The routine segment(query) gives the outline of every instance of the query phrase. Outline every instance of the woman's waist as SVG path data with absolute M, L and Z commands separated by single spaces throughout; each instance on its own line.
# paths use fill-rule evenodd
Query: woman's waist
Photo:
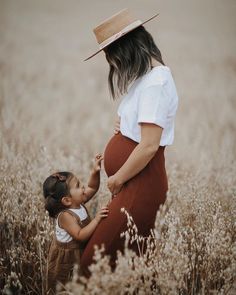
M 132 128 L 120 128 L 120 134 L 124 136 L 138 144 L 139 143 L 141 142 L 141 132 L 140 130 L 136 128 L 137 129 L 132 130 Z M 160 144 L 159 147 L 166 147 L 166 146 L 171 144 L 172 143 L 172 139 L 169 135 L 165 133 L 165 129 L 164 129 L 161 136 L 160 140 Z
M 123 165 L 126 162 L 130 155 L 138 144 L 139 143 L 125 136 L 120 133 L 119 133 L 115 135 L 109 140 L 109 141 L 105 149 L 104 154 L 104 164 L 105 170 L 108 176 L 112 175 L 118 171 Z M 164 154 L 165 146 L 159 146 L 158 150 L 150 162 L 158 162 L 162 159 L 164 159 Z
M 115 151 L 120 152 L 124 151 L 124 155 L 125 154 L 131 155 L 130 154 L 133 150 L 140 142 L 140 140 L 139 140 L 133 136 L 127 135 L 128 134 L 123 134 L 120 132 L 117 134 L 112 136 L 108 142 L 105 148 L 105 154 L 111 148 Z M 156 154 L 161 151 L 164 152 L 166 145 L 159 145 L 158 149 L 156 153 Z M 122 150 L 120 149 L 123 148 Z

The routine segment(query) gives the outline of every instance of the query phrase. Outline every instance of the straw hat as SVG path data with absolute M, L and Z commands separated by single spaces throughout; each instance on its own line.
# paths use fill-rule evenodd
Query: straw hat
M 94 53 L 84 60 L 85 61 L 91 58 L 97 54 L 101 51 L 106 47 L 115 41 L 129 32 L 142 25 L 146 23 L 154 18 L 160 14 L 156 14 L 147 20 L 146 21 L 142 21 L 134 17 L 133 16 L 128 9 L 124 9 L 119 12 L 113 15 L 109 18 L 105 20 L 99 25 L 93 29 L 93 31 L 96 37 L 97 41 L 99 45 L 99 50 Z

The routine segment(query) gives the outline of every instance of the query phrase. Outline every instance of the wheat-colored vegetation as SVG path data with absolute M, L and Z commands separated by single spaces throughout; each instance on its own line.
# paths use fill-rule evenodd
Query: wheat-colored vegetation
M 139 243 L 140 257 L 136 256 L 127 249 L 124 255 L 119 255 L 116 271 L 112 274 L 101 249 L 97 251 L 90 280 L 75 277 L 62 293 L 67 294 L 233 294 L 236 269 L 235 237 L 236 195 L 236 127 L 235 112 L 236 108 L 234 76 L 236 72 L 235 47 L 235 1 L 230 1 L 226 4 L 219 0 L 195 1 L 165 1 L 158 3 L 151 1 L 130 1 L 128 6 L 144 19 L 157 10 L 163 16 L 146 26 L 157 41 L 167 65 L 171 68 L 179 94 L 180 102 L 176 120 L 176 131 L 174 145 L 166 149 L 166 166 L 169 182 L 169 190 L 167 202 L 158 213 L 155 228 L 149 239 L 144 241 L 139 237 L 131 218 L 126 211 L 128 228 L 125 234 L 128 243 Z M 53 227 L 43 207 L 42 182 L 54 170 L 66 170 L 74 172 L 85 182 L 88 176 L 92 157 L 98 152 L 102 152 L 113 131 L 113 125 L 117 103 L 110 100 L 106 82 L 108 68 L 102 53 L 91 62 L 83 63 L 82 59 L 92 52 L 95 45 L 90 29 L 110 14 L 128 5 L 124 0 L 110 5 L 110 1 L 58 1 L 0 0 L 0 7 L 0 230 L 0 288 L 4 294 L 45 294 L 46 258 Z M 88 205 L 93 215 L 98 206 L 107 202 L 110 196 L 106 188 L 106 176 L 103 170 L 100 192 Z M 147 251 L 142 251 L 145 243 Z

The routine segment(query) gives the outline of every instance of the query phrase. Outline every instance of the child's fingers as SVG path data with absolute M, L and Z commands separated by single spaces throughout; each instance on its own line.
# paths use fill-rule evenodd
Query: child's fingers
M 102 214 L 99 216 L 103 218 L 108 216 L 108 214 Z
M 100 209 L 103 210 L 109 210 L 108 207 L 109 206 L 104 206 Z
M 99 164 L 103 159 L 103 155 L 102 154 L 98 154 L 99 155 L 96 155 L 95 159 Z
M 103 158 L 102 156 L 101 158 L 96 161 L 100 164 L 102 162 Z
M 103 210 L 105 211 L 100 211 L 100 214 L 108 214 L 110 212 L 107 210 Z
M 107 215 L 109 213 L 109 209 L 107 207 L 103 207 L 104 208 L 101 208 L 99 213 L 101 214 L 99 215 Z
M 109 212 L 109 210 L 102 210 L 101 209 L 100 214 L 108 214 Z
M 100 216 L 108 216 L 109 212 L 100 212 Z

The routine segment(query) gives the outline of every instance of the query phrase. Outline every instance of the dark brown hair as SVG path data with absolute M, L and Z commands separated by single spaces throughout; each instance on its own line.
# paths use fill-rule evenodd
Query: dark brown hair
M 162 56 L 160 51 L 156 45 L 150 33 L 142 26 L 140 26 L 117 40 L 104 49 L 105 54 L 110 68 L 108 78 L 109 89 L 113 99 L 127 92 L 129 84 L 146 73 L 151 67 L 151 59 L 153 58 L 160 62 L 163 65 L 165 65 L 163 61 Z
M 43 186 L 43 193 L 45 200 L 45 209 L 49 212 L 49 216 L 55 218 L 58 214 L 60 212 L 66 208 L 62 203 L 61 200 L 64 196 L 66 196 L 70 195 L 70 190 L 68 184 L 68 183 L 72 176 L 73 178 L 73 174 L 69 172 L 59 172 L 51 175 L 44 181 Z

